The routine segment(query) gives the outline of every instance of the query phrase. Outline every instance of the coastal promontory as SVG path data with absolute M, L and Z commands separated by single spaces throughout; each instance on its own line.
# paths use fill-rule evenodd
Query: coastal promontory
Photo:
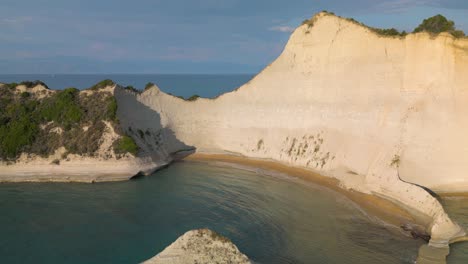
M 2 86 L 0 125 L 1 161 L 0 181 L 99 181 L 128 179 L 139 173 L 147 174 L 189 154 L 224 157 L 233 157 L 274 163 L 291 168 L 321 175 L 325 179 L 334 181 L 339 188 L 384 200 L 408 212 L 417 228 L 431 237 L 431 245 L 443 247 L 465 235 L 465 231 L 450 219 L 433 193 L 468 192 L 468 118 L 468 39 L 455 31 L 438 33 L 428 32 L 425 28 L 410 34 L 375 29 L 328 12 L 321 12 L 295 29 L 280 56 L 250 81 L 236 90 L 211 99 L 201 98 L 186 100 L 164 93 L 155 84 L 141 92 L 106 81 L 86 90 L 69 89 L 53 91 L 39 83 Z

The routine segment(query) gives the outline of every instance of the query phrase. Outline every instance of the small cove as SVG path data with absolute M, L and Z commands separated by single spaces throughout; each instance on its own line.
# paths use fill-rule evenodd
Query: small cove
M 150 176 L 126 182 L 90 184 L 58 183 L 42 183 L 0 184 L 1 229 L 0 253 L 5 263 L 137 263 L 147 259 L 161 251 L 186 231 L 197 228 L 210 228 L 230 238 L 242 251 L 257 263 L 413 263 L 423 241 L 409 238 L 383 227 L 370 219 L 350 201 L 339 194 L 317 185 L 299 180 L 268 176 L 227 166 L 195 162 L 178 162 Z M 464 227 L 468 229 L 468 207 L 464 198 L 450 198 L 443 201 L 448 213 Z M 452 245 L 448 263 L 463 263 L 468 257 L 468 247 L 466 243 Z

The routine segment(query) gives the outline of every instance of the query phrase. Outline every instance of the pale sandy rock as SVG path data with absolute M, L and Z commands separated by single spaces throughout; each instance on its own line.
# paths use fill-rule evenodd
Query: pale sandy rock
M 113 147 L 114 142 L 120 139 L 122 137 L 116 133 L 111 123 L 107 121 L 103 121 L 106 126 L 105 130 L 100 141 L 100 145 L 98 150 L 97 153 L 98 156 L 110 158 L 116 158 L 116 156 Z
M 158 114 L 158 123 L 187 145 L 196 147 L 198 152 L 217 153 L 233 153 L 249 157 L 266 159 L 312 170 L 323 175 L 339 179 L 342 187 L 380 196 L 393 201 L 415 214 L 432 235 L 432 244 L 446 244 L 451 238 L 463 235 L 464 231 L 449 219 L 438 201 L 417 185 L 425 186 L 439 192 L 468 191 L 468 107 L 468 39 L 455 39 L 448 33 L 433 37 L 425 33 L 411 34 L 403 38 L 383 37 L 360 25 L 326 13 L 320 13 L 315 17 L 313 26 L 303 25 L 295 30 L 281 55 L 252 80 L 237 90 L 214 99 L 199 99 L 195 101 L 185 101 L 162 92 L 155 86 L 136 98 L 144 106 Z
M 33 96 L 39 99 L 52 95 L 55 91 L 51 90 L 47 88 L 42 85 L 38 85 L 32 88 L 28 88 L 24 85 L 18 85 L 16 88 L 16 92 L 20 93 L 24 92 L 28 92 L 29 93 Z
M 192 263 L 205 264 L 215 263 L 222 264 L 250 264 L 248 257 L 241 253 L 238 249 L 232 242 L 225 238 L 208 229 L 201 229 L 197 230 L 193 230 L 186 233 L 156 256 L 142 263 L 145 264 L 194 264 Z
M 50 126 L 54 124 L 54 122 L 52 121 L 49 122 L 45 124 L 42 124 L 40 125 L 40 129 L 44 130 L 45 129 Z
M 89 96 L 91 96 L 97 93 L 107 93 L 112 94 L 114 93 L 115 85 L 113 86 L 107 86 L 100 89 L 94 90 L 88 89 L 80 91 L 80 95 Z
M 57 127 L 53 128 L 49 131 L 53 133 L 59 134 L 59 135 L 63 133 L 63 129 L 60 127 Z

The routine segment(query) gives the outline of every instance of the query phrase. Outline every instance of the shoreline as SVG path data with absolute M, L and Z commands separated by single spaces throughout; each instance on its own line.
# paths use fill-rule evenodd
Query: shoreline
M 0 164 L 0 183 L 42 182 L 85 183 L 110 182 L 127 181 L 140 174 L 149 175 L 158 170 L 168 166 L 169 162 L 153 162 L 149 160 L 108 160 L 80 159 L 67 162 L 61 162 L 58 166 L 47 161 L 43 161 L 34 163 L 19 163 L 10 165 Z
M 397 202 L 377 194 L 368 194 L 353 190 L 342 188 L 338 179 L 331 177 L 324 176 L 314 171 L 299 167 L 295 167 L 271 160 L 252 158 L 233 154 L 203 153 L 190 154 L 184 158 L 180 157 L 172 161 L 218 162 L 235 165 L 242 165 L 235 168 L 257 172 L 268 175 L 274 173 L 280 173 L 295 178 L 307 181 L 340 193 L 359 206 L 370 218 L 374 217 L 401 230 L 415 232 L 424 236 L 427 223 L 417 213 L 410 210 Z M 149 175 L 169 165 L 173 162 L 150 163 L 137 170 L 138 165 L 124 162 L 117 167 L 116 161 L 98 162 L 98 164 L 91 164 L 87 159 L 72 163 L 59 165 L 45 164 L 25 164 L 5 165 L 0 174 L 0 183 L 42 182 L 85 183 L 112 182 L 129 180 L 139 175 Z M 468 197 L 468 193 L 457 192 L 449 193 L 436 193 L 440 198 L 459 197 Z
M 344 196 L 356 204 L 370 217 L 375 217 L 387 224 L 397 228 L 401 231 L 409 231 L 405 228 L 409 227 L 413 232 L 419 235 L 425 235 L 425 231 L 426 224 L 418 220 L 419 216 L 410 212 L 401 206 L 385 198 L 375 195 L 362 193 L 351 189 L 345 189 L 339 186 L 339 180 L 330 177 L 324 176 L 310 170 L 290 166 L 273 161 L 258 159 L 235 155 L 221 154 L 195 153 L 181 160 L 199 162 L 218 162 L 245 166 L 245 168 L 239 167 L 235 167 L 241 169 L 247 169 L 252 168 L 252 172 L 258 169 L 264 170 L 267 175 L 269 171 L 283 173 L 289 176 L 307 181 L 324 187 L 337 192 Z

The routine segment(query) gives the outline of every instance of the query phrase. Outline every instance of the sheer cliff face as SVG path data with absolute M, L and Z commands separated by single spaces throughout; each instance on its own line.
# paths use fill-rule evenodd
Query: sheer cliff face
M 456 39 L 445 33 L 435 38 L 423 33 L 400 38 L 382 37 L 359 25 L 331 15 L 319 14 L 313 26 L 303 25 L 294 32 L 281 56 L 251 81 L 236 91 L 212 100 L 200 99 L 194 102 L 186 102 L 154 90 L 144 93 L 141 101 L 161 113 L 163 124 L 173 130 L 179 139 L 201 151 L 221 152 L 225 151 L 234 152 L 253 157 L 269 158 L 322 171 L 329 171 L 342 167 L 361 175 L 368 175 L 376 162 L 388 165 L 393 164 L 402 179 L 429 187 L 439 191 L 468 190 L 468 132 L 468 40 Z
M 468 41 L 443 34 L 433 37 L 425 33 L 411 34 L 403 38 L 382 37 L 355 23 L 335 16 L 322 13 L 314 17 L 312 26 L 304 25 L 296 29 L 280 57 L 249 82 L 237 90 L 212 100 L 204 99 L 188 102 L 163 93 L 156 88 L 148 90 L 139 97 L 139 101 L 156 111 L 161 116 L 161 125 L 171 130 L 179 140 L 201 152 L 236 153 L 251 157 L 272 159 L 295 166 L 305 167 L 339 179 L 345 187 L 386 197 L 435 218 L 435 211 L 441 210 L 440 205 L 423 190 L 408 182 L 428 187 L 438 191 L 468 191 L 468 117 Z

